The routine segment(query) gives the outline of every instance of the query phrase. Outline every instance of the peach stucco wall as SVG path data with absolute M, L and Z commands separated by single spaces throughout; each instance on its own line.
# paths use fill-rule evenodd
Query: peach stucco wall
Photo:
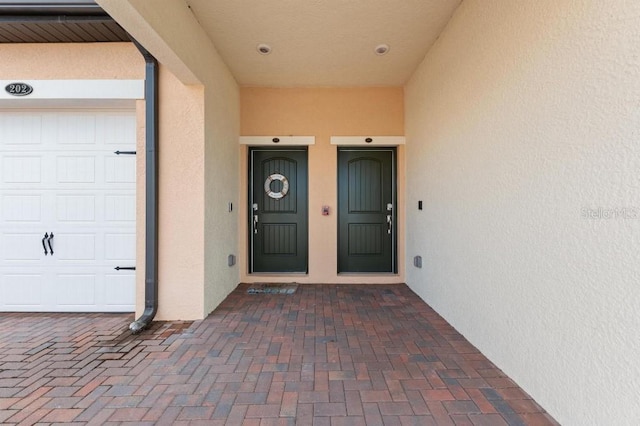
M 406 87 L 407 176 L 411 183 L 406 195 L 410 206 L 425 199 L 425 209 L 406 214 L 411 231 L 407 236 L 407 256 L 422 255 L 423 269 L 407 265 L 407 284 L 563 425 L 639 425 L 640 416 L 640 265 L 638 254 L 640 242 L 640 1 L 548 0 L 528 1 L 464 0 Z
M 0 44 L 0 71 L 2 79 L 120 79 L 144 79 L 144 60 L 138 51 L 131 43 L 69 44 L 59 44 L 44 43 L 40 44 Z
M 395 136 L 404 134 L 403 88 L 241 88 L 241 135 L 246 136 L 288 135 L 315 136 L 315 145 L 309 146 L 309 274 L 281 275 L 248 274 L 247 224 L 248 220 L 248 173 L 248 150 L 246 146 L 241 147 L 240 188 L 239 265 L 242 282 L 354 283 L 399 283 L 404 281 L 404 146 L 398 148 L 398 274 L 379 274 L 337 275 L 337 147 L 330 144 L 330 136 Z M 324 205 L 329 205 L 332 213 L 328 216 L 322 216 L 321 209 Z
M 157 319 L 195 319 L 204 317 L 204 198 L 204 91 L 202 86 L 185 86 L 165 68 L 161 66 L 159 75 L 160 135 L 159 160 L 160 175 L 159 180 L 159 305 Z

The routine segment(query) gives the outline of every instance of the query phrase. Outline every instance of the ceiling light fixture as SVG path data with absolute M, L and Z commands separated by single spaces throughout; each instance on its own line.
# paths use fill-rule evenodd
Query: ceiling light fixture
M 258 44 L 256 48 L 259 53 L 263 55 L 267 55 L 271 53 L 271 49 L 272 50 L 270 46 L 266 44 Z
M 375 54 L 380 56 L 384 55 L 389 52 L 390 47 L 386 44 L 381 44 L 377 46 L 376 46 L 374 50 Z

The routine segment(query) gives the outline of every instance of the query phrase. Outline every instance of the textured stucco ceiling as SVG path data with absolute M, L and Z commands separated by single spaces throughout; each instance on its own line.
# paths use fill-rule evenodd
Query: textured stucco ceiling
M 186 0 L 199 23 L 207 33 L 239 83 L 245 86 L 400 86 L 406 82 L 447 23 L 461 0 L 236 0 L 232 1 Z M 266 43 L 272 47 L 271 55 L 260 55 L 255 48 L 259 43 Z M 391 47 L 387 55 L 379 56 L 374 53 L 374 48 L 384 42 Z

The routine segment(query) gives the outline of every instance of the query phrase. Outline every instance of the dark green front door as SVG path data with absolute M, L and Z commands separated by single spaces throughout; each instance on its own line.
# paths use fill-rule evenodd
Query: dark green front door
M 396 267 L 395 160 L 395 150 L 391 148 L 369 149 L 352 149 L 338 150 L 338 272 L 396 272 Z
M 307 149 L 274 150 L 270 149 L 251 149 L 250 154 L 250 249 L 251 253 L 250 272 L 308 272 L 308 248 Z

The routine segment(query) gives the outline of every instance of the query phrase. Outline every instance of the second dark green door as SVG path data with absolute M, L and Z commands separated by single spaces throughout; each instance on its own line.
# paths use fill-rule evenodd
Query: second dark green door
M 339 149 L 338 154 L 338 272 L 396 272 L 395 158 L 395 150 L 391 148 L 365 149 Z

